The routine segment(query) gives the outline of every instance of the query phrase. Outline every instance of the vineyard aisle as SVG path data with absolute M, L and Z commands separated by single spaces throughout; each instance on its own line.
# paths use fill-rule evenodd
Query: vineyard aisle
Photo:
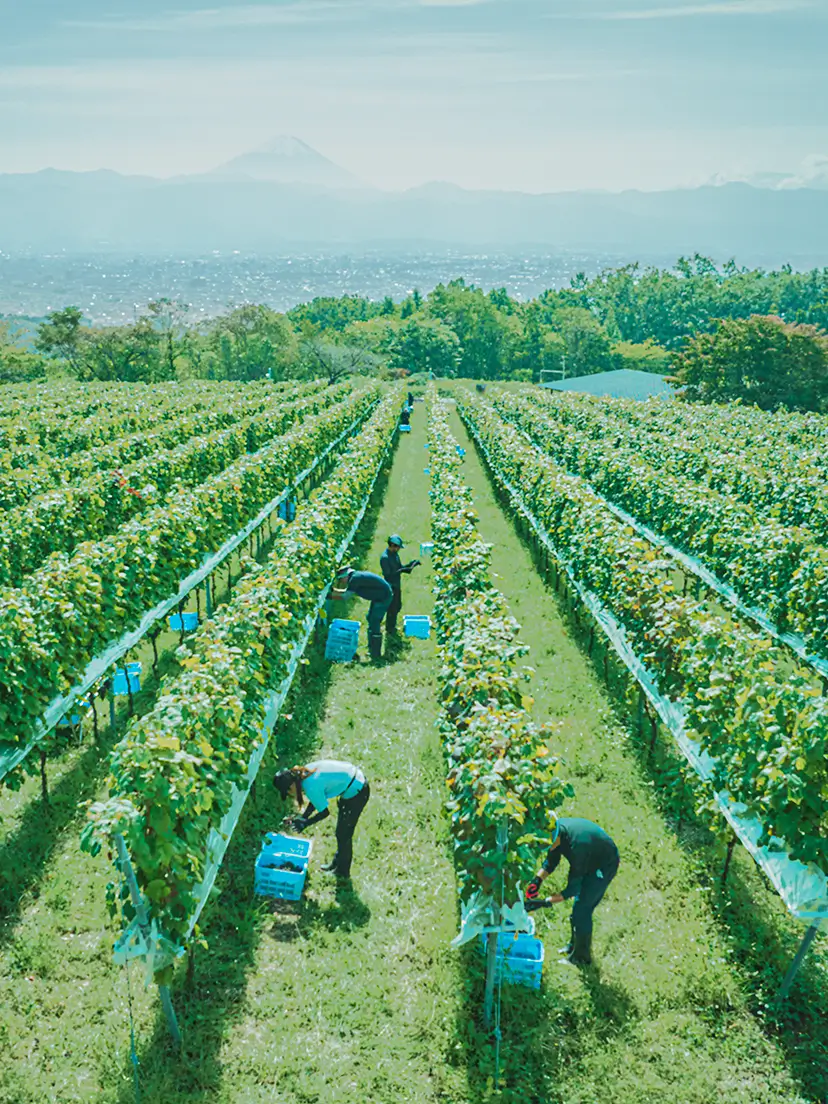
M 270 783 L 276 760 L 264 765 L 255 800 L 249 801 L 231 843 L 203 924 L 209 949 L 197 951 L 192 981 L 181 970 L 172 989 L 184 1041 L 181 1059 L 171 1051 L 154 988 L 144 990 L 140 966 L 131 968 L 131 988 L 142 1104 L 245 1104 L 277 1100 L 282 1104 L 336 1104 L 357 1099 L 379 1104 L 429 1104 L 468 1100 L 465 1068 L 454 1034 L 462 988 L 460 959 L 447 947 L 456 930 L 456 894 L 447 821 L 442 813 L 446 775 L 436 727 L 436 655 L 433 641 L 406 641 L 394 661 L 382 667 L 325 664 L 319 640 L 274 735 L 282 766 L 334 754 L 361 764 L 372 784 L 372 798 L 356 831 L 352 889 L 342 888 L 318 869 L 333 853 L 333 819 L 315 828 L 312 870 L 301 907 L 252 896 L 253 865 L 264 833 L 277 827 L 284 811 Z M 0 933 L 0 1104 L 134 1103 L 125 971 L 113 966 L 104 891 L 112 867 L 79 851 L 80 815 L 59 833 L 45 871 L 20 902 L 14 923 Z M 358 539 L 359 565 L 375 571 L 388 533 L 401 531 L 413 559 L 430 531 L 424 407 L 417 404 L 412 434 L 400 440 L 385 489 L 367 515 Z M 404 581 L 407 612 L 431 612 L 431 569 L 427 564 Z M 365 619 L 365 603 L 354 603 L 347 614 Z
M 615 1104 L 708 1104 L 721 1096 L 731 1104 L 796 1104 L 811 1098 L 807 1088 L 800 1087 L 787 1065 L 785 1051 L 765 1034 L 748 1008 L 747 986 L 730 957 L 709 901 L 685 853 L 657 807 L 647 779 L 595 668 L 576 644 L 553 592 L 543 583 L 530 555 L 497 500 L 475 449 L 456 413 L 452 415 L 452 430 L 467 451 L 463 474 L 473 491 L 482 537 L 493 544 L 492 563 L 495 579 L 522 628 L 521 637 L 531 648 L 527 662 L 537 670 L 532 687 L 535 718 L 561 723 L 553 744 L 566 761 L 562 774 L 574 784 L 576 796 L 563 813 L 593 819 L 614 836 L 622 856 L 620 872 L 596 915 L 593 968 L 582 972 L 557 963 L 556 949 L 569 939 L 568 913 L 565 904 L 538 913 L 538 934 L 546 946 L 544 1009 L 509 992 L 504 1000 L 504 1045 L 508 1078 L 536 1086 L 538 1099 L 563 1104 L 589 1104 L 610 1099 Z M 553 877 L 556 891 L 566 875 Z

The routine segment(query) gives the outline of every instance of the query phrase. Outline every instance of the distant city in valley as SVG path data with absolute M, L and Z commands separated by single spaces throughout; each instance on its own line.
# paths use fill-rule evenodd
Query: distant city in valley
M 283 311 L 318 296 L 339 296 L 350 293 L 380 300 L 387 295 L 399 301 L 417 287 L 424 295 L 438 285 L 460 277 L 486 290 L 503 287 L 514 297 L 528 300 L 548 288 L 564 287 L 579 271 L 593 276 L 603 269 L 624 263 L 626 259 L 616 255 L 467 254 L 443 250 L 435 253 L 342 255 L 313 253 L 291 256 L 215 255 L 200 257 L 115 257 L 108 255 L 0 256 L 0 316 L 39 318 L 68 304 L 79 306 L 92 323 L 118 323 L 131 320 L 153 299 L 164 296 L 189 304 L 192 318 L 214 316 L 230 307 L 248 302 L 262 303 Z M 676 258 L 652 258 L 653 263 L 672 264 Z
M 404 298 L 414 287 L 426 293 L 439 283 L 460 277 L 485 289 L 504 287 L 517 299 L 567 284 L 572 276 L 636 261 L 671 267 L 679 256 L 700 253 L 723 263 L 734 257 L 739 264 L 772 268 L 788 263 L 799 270 L 823 266 L 828 260 L 828 172 L 821 171 L 805 180 L 781 177 L 658 192 L 586 192 L 537 194 L 469 190 L 439 181 L 401 192 L 384 192 L 370 186 L 297 138 L 281 136 L 206 173 L 166 179 L 123 175 L 106 170 L 79 173 L 48 169 L 33 173 L 0 174 L 0 315 L 39 317 L 71 303 L 95 323 L 128 321 L 152 299 L 169 297 L 192 305 L 194 317 L 215 315 L 230 306 L 254 301 L 281 311 L 318 296 L 352 293 L 372 298 Z
M 635 256 L 609 253 L 472 253 L 446 250 L 408 253 L 299 253 L 291 255 L 220 254 L 197 257 L 94 254 L 17 255 L 0 253 L 0 319 L 41 319 L 50 312 L 71 304 L 80 308 L 92 324 L 116 324 L 132 321 L 152 299 L 166 297 L 189 305 L 191 320 L 211 317 L 250 301 L 283 311 L 319 296 L 359 295 L 378 300 L 388 296 L 399 302 L 415 288 L 425 295 L 439 284 L 460 278 L 485 290 L 503 287 L 516 299 L 529 300 L 547 289 L 565 287 L 578 272 L 591 277 L 604 270 L 636 261 L 669 268 L 678 260 L 676 255 Z M 785 262 L 784 256 L 738 256 L 738 263 L 769 268 Z M 816 259 L 794 264 L 800 270 L 819 263 Z

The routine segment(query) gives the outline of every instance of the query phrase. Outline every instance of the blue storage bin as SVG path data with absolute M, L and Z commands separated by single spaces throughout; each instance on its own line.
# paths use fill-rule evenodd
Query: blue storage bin
M 297 506 L 295 500 L 289 498 L 280 503 L 277 511 L 279 518 L 289 522 L 295 521 Z
M 424 467 L 424 472 L 426 475 L 430 475 L 430 468 L 426 467 L 425 469 Z
M 130 691 L 134 694 L 140 691 L 140 675 L 142 670 L 142 666 L 140 662 L 126 664 L 126 670 L 116 666 L 113 682 L 113 693 L 117 696 L 126 696 Z
M 183 612 L 183 626 L 182 623 L 182 616 L 178 614 L 174 614 L 169 617 L 169 626 L 172 631 L 190 631 L 195 630 L 198 626 L 199 621 L 197 612 Z
M 504 983 L 518 984 L 536 989 L 540 988 L 545 950 L 542 942 L 530 934 L 522 933 L 500 932 L 498 936 L 498 951 L 495 970 L 495 980 L 497 981 L 501 972 Z M 481 934 L 480 939 L 481 952 L 485 954 L 487 937 Z
M 420 549 L 420 556 L 428 556 L 432 555 L 434 547 L 433 542 L 421 542 L 419 547 Z
M 465 449 L 459 446 L 456 446 L 457 454 L 460 458 L 464 457 L 466 453 Z
M 399 431 L 402 433 L 410 433 L 411 429 L 410 425 L 402 425 L 402 423 L 399 427 Z
M 346 635 L 350 636 L 354 635 L 358 637 L 360 629 L 360 621 L 337 618 L 332 620 L 329 630 L 329 635 L 332 633 L 336 635 Z
M 430 628 L 431 626 L 430 617 L 426 615 L 404 615 L 404 632 L 405 636 L 423 639 L 428 639 L 430 635 Z
M 325 658 L 337 662 L 349 662 L 353 660 L 357 651 L 359 639 L 359 622 L 340 619 L 335 619 L 330 626 L 326 642 Z
M 301 896 L 306 881 L 308 864 L 313 845 L 311 840 L 287 836 L 280 833 L 269 833 L 265 838 L 254 868 L 254 890 L 256 894 L 290 900 L 298 900 Z M 281 870 L 277 868 L 284 863 L 290 863 L 298 869 Z

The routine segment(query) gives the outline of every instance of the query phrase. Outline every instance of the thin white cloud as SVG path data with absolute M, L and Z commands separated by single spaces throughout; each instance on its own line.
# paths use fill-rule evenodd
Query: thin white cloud
M 519 84 L 528 83 L 535 84 L 603 81 L 619 77 L 637 77 L 645 75 L 650 71 L 643 69 L 620 68 L 614 69 L 605 69 L 601 68 L 580 71 L 552 72 L 529 72 L 510 75 L 503 75 L 493 78 L 494 83 L 503 84 Z
M 216 30 L 298 25 L 323 21 L 335 16 L 347 18 L 357 14 L 360 6 L 331 0 L 298 0 L 284 4 L 256 4 L 231 7 L 198 9 L 190 11 L 170 10 L 149 18 L 118 18 L 65 21 L 64 25 L 86 29 L 154 32 Z
M 683 4 L 678 6 L 598 12 L 593 14 L 591 18 L 608 21 L 651 20 L 705 16 L 753 16 L 782 13 L 812 7 L 810 0 L 717 0 L 717 2 L 694 4 Z
M 64 25 L 84 29 L 149 32 L 154 33 L 178 30 L 189 31 L 204 31 L 286 26 L 357 19 L 368 12 L 386 11 L 390 8 L 399 9 L 425 7 L 465 7 L 491 3 L 493 0 L 289 0 L 285 3 L 269 4 L 254 4 L 200 9 L 188 11 L 172 9 L 148 18 L 125 18 L 113 17 L 106 19 L 64 21 Z

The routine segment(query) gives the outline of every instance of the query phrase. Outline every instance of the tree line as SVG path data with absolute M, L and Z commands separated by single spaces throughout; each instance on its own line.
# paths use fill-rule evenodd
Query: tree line
M 768 404 L 787 403 L 815 410 L 826 399 L 824 330 L 828 328 L 828 268 L 799 273 L 787 266 L 777 271 L 740 268 L 733 261 L 719 268 L 706 257 L 681 258 L 671 270 L 630 264 L 589 278 L 579 273 L 566 288 L 547 291 L 525 303 L 498 288 L 487 293 L 461 279 L 441 284 L 425 296 L 415 290 L 399 303 L 388 297 L 378 302 L 354 295 L 320 297 L 280 314 L 263 305 L 246 304 L 210 320 L 192 321 L 186 305 L 162 297 L 131 323 L 117 326 L 88 326 L 76 306 L 54 312 L 38 324 L 32 348 L 23 348 L 0 322 L 0 381 L 41 378 L 55 371 L 90 380 L 154 381 L 191 378 L 242 380 L 326 377 L 333 381 L 349 373 L 397 375 L 428 371 L 439 377 L 525 381 L 576 376 L 625 367 L 675 376 L 694 393 L 706 398 L 771 396 Z M 728 364 L 712 364 L 720 331 Z M 770 360 L 757 371 L 749 366 L 766 347 Z M 806 365 L 784 381 L 776 377 L 791 371 L 791 358 Z M 753 372 L 740 393 L 740 374 Z

